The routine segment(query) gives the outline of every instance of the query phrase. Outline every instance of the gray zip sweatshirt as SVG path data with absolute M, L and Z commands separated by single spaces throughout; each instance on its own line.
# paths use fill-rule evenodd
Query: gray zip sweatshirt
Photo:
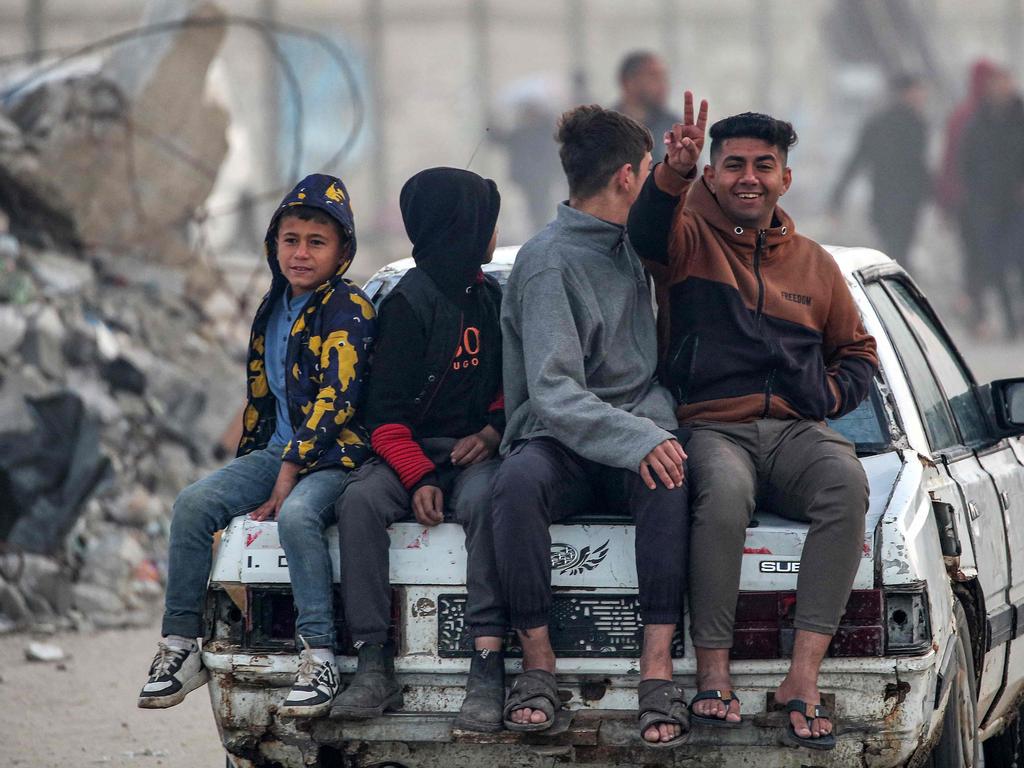
M 604 465 L 638 471 L 641 460 L 678 426 L 670 393 L 656 382 L 657 342 L 654 315 L 643 269 L 622 228 L 562 203 L 555 220 L 520 249 L 504 293 L 501 316 L 506 427 L 500 452 L 505 456 L 514 440 L 550 435 L 579 455 Z

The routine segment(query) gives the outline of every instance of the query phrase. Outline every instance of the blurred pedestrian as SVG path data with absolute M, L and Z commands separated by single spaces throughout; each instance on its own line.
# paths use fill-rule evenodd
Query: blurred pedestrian
M 663 138 L 665 133 L 672 130 L 672 126 L 679 121 L 680 117 L 666 109 L 669 95 L 668 69 L 661 57 L 651 51 L 633 51 L 625 56 L 619 67 L 620 100 L 613 108 L 646 126 L 652 133 L 655 144 L 652 153 L 653 163 L 664 159 L 665 149 Z
M 978 252 L 982 257 L 977 267 L 985 273 L 988 285 L 994 286 L 1001 301 L 1007 336 L 1017 335 L 1017 312 L 1020 302 L 1021 271 L 1024 267 L 1020 244 L 1024 231 L 1024 103 L 1009 72 L 999 68 L 990 79 L 976 110 L 965 128 L 959 168 L 964 180 L 965 208 L 977 240 Z M 972 297 L 977 305 L 983 305 L 983 296 Z
M 890 102 L 864 122 L 854 149 L 840 174 L 832 193 L 831 204 L 833 211 L 841 210 L 848 186 L 861 171 L 867 172 L 871 187 L 870 219 L 887 254 L 906 267 L 920 212 L 930 193 L 930 177 L 926 161 L 928 128 L 924 113 L 927 95 L 924 82 L 915 75 L 899 75 L 892 81 Z
M 515 122 L 512 128 L 503 128 L 497 120 L 492 119 L 488 128 L 488 134 L 492 140 L 503 145 L 507 152 L 510 180 L 519 188 L 525 199 L 531 235 L 538 231 L 554 218 L 559 193 L 563 191 L 563 180 L 557 145 L 554 138 L 555 117 L 540 100 L 526 99 L 517 104 Z
M 962 314 L 967 315 L 973 332 L 979 332 L 984 319 L 984 297 L 989 279 L 984 252 L 966 202 L 965 174 L 962 168 L 962 156 L 966 129 L 983 101 L 990 82 L 1000 69 L 991 61 L 980 58 L 971 67 L 967 94 L 952 112 L 947 122 L 941 167 L 943 171 L 936 180 L 936 198 L 947 220 L 957 229 L 961 242 L 962 293 L 959 308 Z

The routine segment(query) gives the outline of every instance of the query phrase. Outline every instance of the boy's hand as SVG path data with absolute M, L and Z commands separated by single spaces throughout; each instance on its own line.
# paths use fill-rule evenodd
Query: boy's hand
M 492 457 L 495 453 L 500 442 L 501 436 L 492 426 L 488 425 L 477 433 L 460 439 L 453 448 L 451 454 L 451 463 L 456 466 L 466 466 L 484 461 Z
M 674 124 L 672 130 L 665 133 L 664 140 L 666 152 L 664 165 L 675 172 L 667 174 L 660 172 L 656 180 L 660 186 L 665 183 L 675 186 L 685 185 L 684 177 L 688 177 L 695 167 L 704 145 L 708 111 L 707 100 L 702 100 L 695 120 L 694 115 L 693 94 L 686 90 L 684 98 L 684 115 L 683 122 Z
M 258 521 L 269 519 L 276 519 L 284 502 L 297 483 L 300 466 L 288 461 L 284 461 L 281 466 L 278 477 L 272 490 L 270 498 L 248 516 L 252 519 Z
M 443 518 L 443 493 L 439 487 L 428 485 L 424 485 L 417 489 L 412 497 L 412 508 L 417 521 L 422 525 L 432 527 L 442 522 Z
M 669 439 L 656 446 L 641 462 L 639 472 L 645 484 L 649 489 L 654 490 L 656 486 L 654 475 L 658 477 L 667 488 L 673 489 L 682 485 L 684 475 L 682 465 L 687 457 L 679 442 L 674 439 Z

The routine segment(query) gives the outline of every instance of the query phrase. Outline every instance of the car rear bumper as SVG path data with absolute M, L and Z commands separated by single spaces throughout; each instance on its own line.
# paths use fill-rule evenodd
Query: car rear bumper
M 827 753 L 779 746 L 788 719 L 781 711 L 768 711 L 771 694 L 786 670 L 786 660 L 739 662 L 733 664 L 735 686 L 746 714 L 742 727 L 734 730 L 694 728 L 686 744 L 670 751 L 653 751 L 638 742 L 635 724 L 636 670 L 600 674 L 578 669 L 596 662 L 608 668 L 608 659 L 569 659 L 560 665 L 559 680 L 569 697 L 572 720 L 568 730 L 556 735 L 452 734 L 451 722 L 461 702 L 465 672 L 453 671 L 453 665 L 466 665 L 463 659 L 400 659 L 399 676 L 405 690 L 405 711 L 358 724 L 329 717 L 315 720 L 277 719 L 275 712 L 294 679 L 297 659 L 293 654 L 242 654 L 206 650 L 203 659 L 211 671 L 210 696 L 224 743 L 230 753 L 242 756 L 239 767 L 274 760 L 285 766 L 307 764 L 323 751 L 350 756 L 347 765 L 366 766 L 389 762 L 420 768 L 444 766 L 581 764 L 590 766 L 645 765 L 755 766 L 762 768 L 793 766 L 866 766 L 874 768 L 903 765 L 931 737 L 940 717 L 936 706 L 937 654 L 908 658 L 827 659 L 820 685 L 837 716 L 838 749 Z M 694 693 L 692 659 L 679 659 L 675 669 L 689 696 Z M 351 672 L 353 659 L 342 659 L 342 673 Z M 633 666 L 636 660 L 622 659 L 623 668 Z

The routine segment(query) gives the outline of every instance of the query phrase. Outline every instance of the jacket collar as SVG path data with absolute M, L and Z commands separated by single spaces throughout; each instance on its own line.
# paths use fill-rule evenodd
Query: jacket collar
M 686 200 L 686 209 L 698 215 L 721 234 L 725 240 L 733 246 L 739 255 L 751 258 L 757 245 L 759 229 L 738 226 L 727 217 L 714 194 L 709 189 L 703 179 L 699 179 L 691 188 Z M 776 206 L 773 216 L 773 226 L 765 230 L 765 250 L 762 256 L 769 258 L 773 255 L 771 250 L 793 238 L 795 234 L 795 226 L 792 219 L 781 207 Z
M 556 220 L 561 228 L 586 238 L 596 246 L 603 246 L 609 251 L 615 250 L 624 242 L 626 233 L 625 227 L 599 218 L 570 206 L 564 201 L 558 205 Z

